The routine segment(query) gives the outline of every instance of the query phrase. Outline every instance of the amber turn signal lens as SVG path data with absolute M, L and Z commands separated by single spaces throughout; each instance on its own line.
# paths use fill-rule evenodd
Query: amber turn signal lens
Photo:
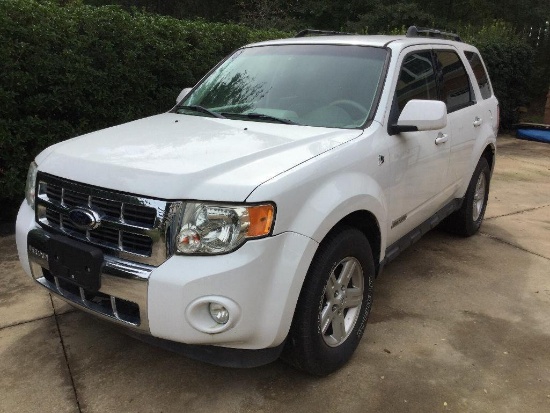
M 247 237 L 258 237 L 267 235 L 271 230 L 273 222 L 274 213 L 274 209 L 273 205 L 261 205 L 257 206 L 253 206 L 247 207 L 249 218 L 250 224 L 247 233 Z

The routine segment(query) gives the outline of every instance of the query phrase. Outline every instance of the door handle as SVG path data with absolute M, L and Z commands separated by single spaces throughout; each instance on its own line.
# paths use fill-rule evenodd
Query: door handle
M 438 145 L 447 142 L 448 138 L 448 135 L 441 132 L 439 132 L 437 137 L 435 140 L 435 144 Z
M 483 121 L 481 118 L 476 116 L 474 119 L 473 125 L 474 127 L 478 127 L 481 126 L 481 125 Z

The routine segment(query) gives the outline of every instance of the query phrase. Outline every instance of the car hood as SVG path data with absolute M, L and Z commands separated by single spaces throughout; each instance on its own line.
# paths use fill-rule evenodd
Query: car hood
M 56 144 L 47 149 L 36 158 L 41 171 L 72 180 L 111 189 L 147 196 L 166 199 L 197 199 L 242 202 L 260 184 L 305 161 L 359 136 L 363 131 L 335 129 L 212 118 L 167 113 L 150 117 L 91 133 Z

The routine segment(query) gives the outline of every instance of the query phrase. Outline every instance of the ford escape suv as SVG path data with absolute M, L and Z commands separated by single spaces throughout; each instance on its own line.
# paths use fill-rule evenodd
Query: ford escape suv
M 227 366 L 257 366 L 281 357 L 302 370 L 319 375 L 330 374 L 349 360 L 363 335 L 372 304 L 374 278 L 390 260 L 440 222 L 465 237 L 476 233 L 483 220 L 494 161 L 499 108 L 483 61 L 476 47 L 463 43 L 456 35 L 412 27 L 403 36 L 364 36 L 305 31 L 295 38 L 262 42 L 241 47 L 216 66 L 193 89 L 184 89 L 171 111 L 71 139 L 46 148 L 29 167 L 26 197 L 18 213 L 16 238 L 20 260 L 25 271 L 48 291 L 79 308 L 131 330 L 145 340 L 183 351 L 194 358 Z

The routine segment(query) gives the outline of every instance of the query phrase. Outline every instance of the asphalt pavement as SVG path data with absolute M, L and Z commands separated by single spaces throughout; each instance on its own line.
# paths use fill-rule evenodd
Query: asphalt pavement
M 550 145 L 517 140 L 507 135 L 498 138 L 498 152 L 485 221 L 479 234 L 469 238 L 460 238 L 438 230 L 432 231 L 388 266 L 376 281 L 374 303 L 365 335 L 353 358 L 344 368 L 325 378 L 312 377 L 299 372 L 279 361 L 266 366 L 242 370 L 211 366 L 143 343 L 127 336 L 115 327 L 83 313 L 52 297 L 24 274 L 18 262 L 14 236 L 0 237 L 0 412 L 340 412 L 550 412 Z

